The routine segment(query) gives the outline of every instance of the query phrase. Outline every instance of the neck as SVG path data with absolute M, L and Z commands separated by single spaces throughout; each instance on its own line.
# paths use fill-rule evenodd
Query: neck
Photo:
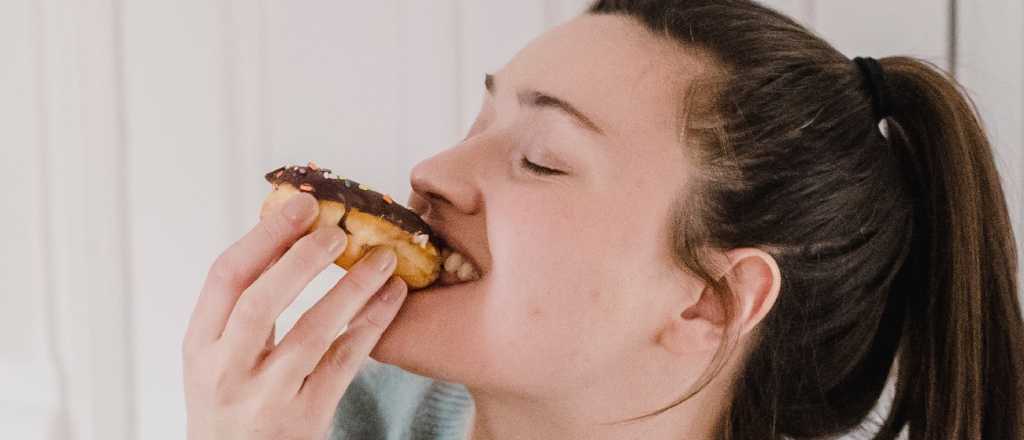
M 679 392 L 667 398 L 649 400 L 636 395 L 631 399 L 623 399 L 621 394 L 611 397 L 590 394 L 557 400 L 552 399 L 540 400 L 491 394 L 470 388 L 475 407 L 468 439 L 473 440 L 503 440 L 549 438 L 624 439 L 672 439 L 713 440 L 724 399 L 710 385 L 683 403 L 659 414 L 633 421 L 624 421 L 668 406 L 680 397 Z

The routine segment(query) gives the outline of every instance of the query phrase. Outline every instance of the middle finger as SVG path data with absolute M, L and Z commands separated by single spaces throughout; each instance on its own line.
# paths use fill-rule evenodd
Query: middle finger
M 312 279 L 334 261 L 341 253 L 346 243 L 345 233 L 339 228 L 334 226 L 325 226 L 300 239 L 273 265 L 245 290 L 232 312 L 224 332 L 223 341 L 241 357 L 251 359 L 255 358 L 263 347 L 265 336 L 283 310 L 291 303 Z

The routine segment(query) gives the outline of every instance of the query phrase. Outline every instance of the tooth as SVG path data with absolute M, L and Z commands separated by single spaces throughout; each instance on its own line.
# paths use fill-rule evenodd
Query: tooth
M 461 254 L 457 252 L 452 252 L 444 262 L 444 267 L 445 271 L 451 272 L 455 272 L 463 264 L 464 260 Z
M 471 263 L 467 261 L 458 268 L 457 274 L 459 281 L 468 281 L 473 278 L 475 271 Z

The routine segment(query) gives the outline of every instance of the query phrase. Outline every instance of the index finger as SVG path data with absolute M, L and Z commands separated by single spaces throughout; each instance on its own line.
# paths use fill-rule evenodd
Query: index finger
M 218 339 L 223 331 L 230 315 L 242 292 L 258 278 L 260 274 L 309 228 L 318 213 L 318 203 L 311 195 L 299 192 L 287 199 L 282 208 L 265 215 L 259 223 L 218 257 L 210 269 L 191 318 L 185 340 L 187 344 L 200 341 L 209 342 Z

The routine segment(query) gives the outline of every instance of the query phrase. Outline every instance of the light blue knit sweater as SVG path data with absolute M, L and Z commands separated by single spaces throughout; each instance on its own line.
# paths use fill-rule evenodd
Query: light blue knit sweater
M 473 405 L 471 397 L 462 385 L 443 382 L 412 374 L 399 368 L 369 359 L 342 397 L 334 416 L 330 440 L 464 440 L 472 412 Z

